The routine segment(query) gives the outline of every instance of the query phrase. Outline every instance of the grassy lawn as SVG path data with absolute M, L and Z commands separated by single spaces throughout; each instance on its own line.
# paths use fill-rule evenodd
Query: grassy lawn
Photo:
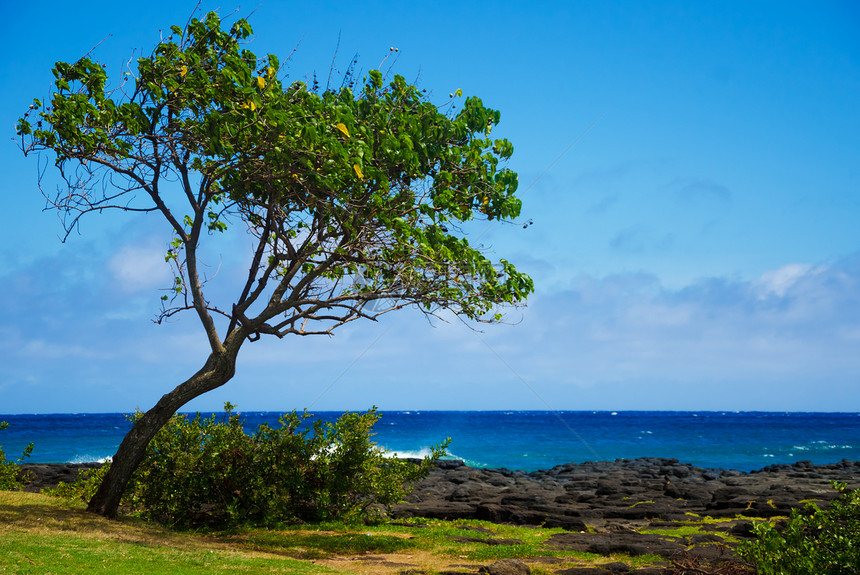
M 110 521 L 84 512 L 84 505 L 38 494 L 0 491 L 0 573 L 31 574 L 75 574 L 96 572 L 150 575 L 165 573 L 188 575 L 217 572 L 258 573 L 294 573 L 298 574 L 333 573 L 332 569 L 284 556 L 262 554 L 244 548 L 222 543 L 211 537 L 178 533 L 132 520 Z
M 0 491 L 0 573 L 64 574 L 97 572 L 153 575 L 159 573 L 193 574 L 214 572 L 322 574 L 329 573 L 357 573 L 392 575 L 408 569 L 431 573 L 449 570 L 473 571 L 502 558 L 519 558 L 529 562 L 535 575 L 548 574 L 568 567 L 597 565 L 620 560 L 633 566 L 646 565 L 659 557 L 607 557 L 544 547 L 545 540 L 562 529 L 519 527 L 476 521 L 447 521 L 416 519 L 373 526 L 345 526 L 341 524 L 306 525 L 282 530 L 249 529 L 215 532 L 176 532 L 129 517 L 113 522 L 84 512 L 84 504 L 38 494 Z M 501 540 L 492 545 L 480 542 L 488 539 Z

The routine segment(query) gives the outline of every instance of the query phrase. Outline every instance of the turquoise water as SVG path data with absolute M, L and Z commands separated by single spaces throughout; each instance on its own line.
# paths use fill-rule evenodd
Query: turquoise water
M 809 460 L 816 464 L 831 463 L 843 459 L 860 460 L 860 413 L 684 412 L 622 412 L 472 411 L 383 412 L 374 437 L 380 446 L 404 456 L 417 456 L 427 453 L 431 445 L 451 437 L 450 455 L 473 466 L 530 470 L 550 468 L 564 463 L 644 457 L 665 457 L 707 468 L 721 468 L 748 471 L 772 464 Z M 0 433 L 0 443 L 11 460 L 30 442 L 36 444 L 30 462 L 80 462 L 101 460 L 112 455 L 130 425 L 123 414 L 54 414 L 50 415 L 0 415 L 0 421 L 9 421 L 10 427 Z M 262 422 L 277 423 L 279 412 L 243 412 L 249 432 Z M 316 415 L 328 420 L 341 414 L 328 412 Z

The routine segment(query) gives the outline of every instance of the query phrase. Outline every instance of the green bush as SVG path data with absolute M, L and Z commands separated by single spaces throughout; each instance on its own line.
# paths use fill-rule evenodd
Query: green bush
M 738 553 L 744 559 L 757 565 L 759 575 L 860 575 L 860 489 L 848 491 L 845 484 L 833 483 L 839 494 L 825 510 L 810 502 L 804 510 L 794 509 L 787 521 L 774 524 L 767 522 L 756 523 L 753 528 L 756 539 L 739 547 Z
M 24 487 L 27 482 L 26 474 L 21 470 L 20 463 L 32 453 L 33 445 L 31 442 L 26 448 L 17 462 L 8 461 L 1 445 L 0 448 L 0 490 L 18 490 Z M 9 424 L 5 421 L 0 423 L 0 430 L 6 429 Z
M 372 428 L 380 417 L 374 409 L 366 413 L 347 413 L 331 424 L 313 418 L 306 412 L 285 414 L 279 420 L 280 426 L 261 425 L 252 436 L 244 432 L 242 418 L 232 412 L 233 406 L 227 403 L 224 417 L 174 416 L 149 444 L 145 459 L 134 475 L 122 503 L 148 519 L 178 526 L 212 523 L 224 525 L 248 523 L 270 525 L 298 520 L 313 522 L 335 520 L 350 522 L 371 520 L 386 508 L 402 500 L 410 489 L 406 484 L 425 476 L 434 460 L 443 455 L 447 442 L 433 449 L 433 455 L 418 463 L 390 458 L 372 440 Z M 67 490 L 78 495 L 91 494 L 100 478 L 91 478 Z
M 109 463 L 97 468 L 81 470 L 74 483 L 61 482 L 55 487 L 48 487 L 41 490 L 41 494 L 69 499 L 81 499 L 88 502 L 95 494 L 104 476 L 110 467 Z

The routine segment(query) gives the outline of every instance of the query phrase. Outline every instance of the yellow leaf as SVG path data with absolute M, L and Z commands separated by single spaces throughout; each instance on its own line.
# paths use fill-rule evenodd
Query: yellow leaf
M 364 178 L 364 176 L 360 167 L 358 164 L 353 164 L 353 168 L 360 180 Z
M 184 78 L 187 75 L 188 69 L 186 65 L 183 65 L 180 69 L 180 76 Z
M 265 79 L 261 76 L 257 76 L 257 84 L 259 88 L 261 90 L 265 88 Z
M 255 111 L 257 107 L 255 102 L 254 101 L 250 101 L 250 107 L 251 111 Z
M 269 66 L 267 70 L 267 74 L 269 78 L 273 77 L 275 75 L 276 71 L 274 67 L 270 66 Z
M 346 137 L 350 137 L 349 132 L 346 126 L 342 123 L 339 123 L 334 126 L 343 133 Z

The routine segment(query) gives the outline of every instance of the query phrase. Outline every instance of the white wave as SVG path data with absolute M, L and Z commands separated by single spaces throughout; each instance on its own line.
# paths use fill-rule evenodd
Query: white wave
M 402 450 L 396 451 L 383 448 L 386 456 L 394 458 L 415 458 L 420 459 L 432 455 L 432 450 L 428 447 L 422 447 L 417 450 Z
M 480 461 L 468 459 L 449 452 L 448 451 L 448 455 L 442 458 L 448 460 L 455 460 L 463 462 L 466 465 L 473 468 L 484 468 L 488 467 L 488 464 Z
M 386 457 L 399 458 L 422 459 L 431 455 L 433 450 L 429 447 L 422 447 L 417 450 L 391 450 L 381 447 Z M 453 460 L 462 462 L 469 467 L 478 468 L 482 468 L 487 467 L 487 464 L 479 461 L 467 459 L 447 451 L 447 453 L 439 459 L 444 460 Z
M 791 447 L 794 450 L 800 451 L 819 450 L 830 450 L 853 449 L 854 445 L 849 445 L 831 444 L 826 441 L 821 440 L 817 441 L 813 441 L 809 442 L 809 445 L 803 446 L 796 445 Z
M 89 454 L 85 454 L 81 455 L 76 455 L 71 459 L 67 462 L 72 464 L 93 463 L 101 463 L 110 462 L 113 458 L 110 456 L 97 456 Z

